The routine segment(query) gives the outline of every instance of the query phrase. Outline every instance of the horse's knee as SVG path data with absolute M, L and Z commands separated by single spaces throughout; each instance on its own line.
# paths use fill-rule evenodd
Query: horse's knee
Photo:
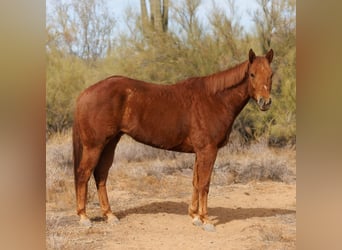
M 210 184 L 209 183 L 207 184 L 203 187 L 203 190 L 205 193 L 209 193 Z
M 209 193 L 209 191 L 210 183 L 204 183 L 206 184 L 199 185 L 198 191 L 200 195 L 205 195 Z
M 83 183 L 88 181 L 91 175 L 91 170 L 79 168 L 78 170 L 77 168 L 76 175 L 76 179 L 78 183 Z

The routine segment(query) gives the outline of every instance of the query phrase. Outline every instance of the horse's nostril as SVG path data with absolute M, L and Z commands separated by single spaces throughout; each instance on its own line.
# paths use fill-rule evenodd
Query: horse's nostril
M 267 106 L 271 105 L 272 101 L 272 100 L 271 98 L 265 99 L 262 97 L 260 97 L 257 102 L 259 104 L 257 105 L 263 106 Z
M 265 103 L 264 99 L 261 97 L 260 99 L 259 97 L 258 104 L 258 105 L 263 106 Z

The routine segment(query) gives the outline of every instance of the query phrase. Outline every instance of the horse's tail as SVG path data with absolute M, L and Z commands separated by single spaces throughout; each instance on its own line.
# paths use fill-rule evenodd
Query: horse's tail
M 77 170 L 80 164 L 81 159 L 82 157 L 82 153 L 83 149 L 82 144 L 79 133 L 79 126 L 78 126 L 76 118 L 73 124 L 72 136 L 73 142 L 73 152 L 74 170 L 75 183 L 76 185 Z

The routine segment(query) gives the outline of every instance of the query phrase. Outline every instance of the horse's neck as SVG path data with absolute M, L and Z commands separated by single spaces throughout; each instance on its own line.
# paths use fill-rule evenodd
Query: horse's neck
M 221 99 L 221 100 L 229 111 L 230 111 L 230 115 L 233 115 L 234 119 L 235 119 L 237 115 L 238 115 L 248 102 L 250 98 L 249 94 L 248 93 L 248 83 L 247 79 L 242 82 L 234 87 L 225 90 L 218 93 L 218 95 Z

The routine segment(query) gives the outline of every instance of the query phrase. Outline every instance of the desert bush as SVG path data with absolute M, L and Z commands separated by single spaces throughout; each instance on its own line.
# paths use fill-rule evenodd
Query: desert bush
M 46 128 L 49 135 L 56 132 L 61 132 L 67 128 L 71 127 L 73 110 L 75 99 L 77 95 L 85 85 L 85 74 L 86 68 L 83 62 L 79 58 L 62 54 L 57 51 L 48 52 L 47 59 L 46 105 Z
M 227 183 L 246 183 L 252 181 L 262 181 L 269 180 L 289 183 L 295 180 L 295 163 L 290 160 L 294 157 L 292 154 L 293 149 L 283 149 L 282 154 L 277 154 L 276 151 L 268 146 L 267 138 L 256 143 L 253 143 L 249 145 L 239 146 L 239 151 L 233 148 L 228 146 L 221 149 L 216 160 L 213 175 L 213 182 L 219 185 Z
M 57 202 L 63 207 L 67 206 L 68 207 L 74 205 L 74 188 L 73 179 L 72 156 L 71 132 L 67 131 L 62 133 L 57 133 L 50 137 L 46 145 L 46 201 L 52 201 Z

